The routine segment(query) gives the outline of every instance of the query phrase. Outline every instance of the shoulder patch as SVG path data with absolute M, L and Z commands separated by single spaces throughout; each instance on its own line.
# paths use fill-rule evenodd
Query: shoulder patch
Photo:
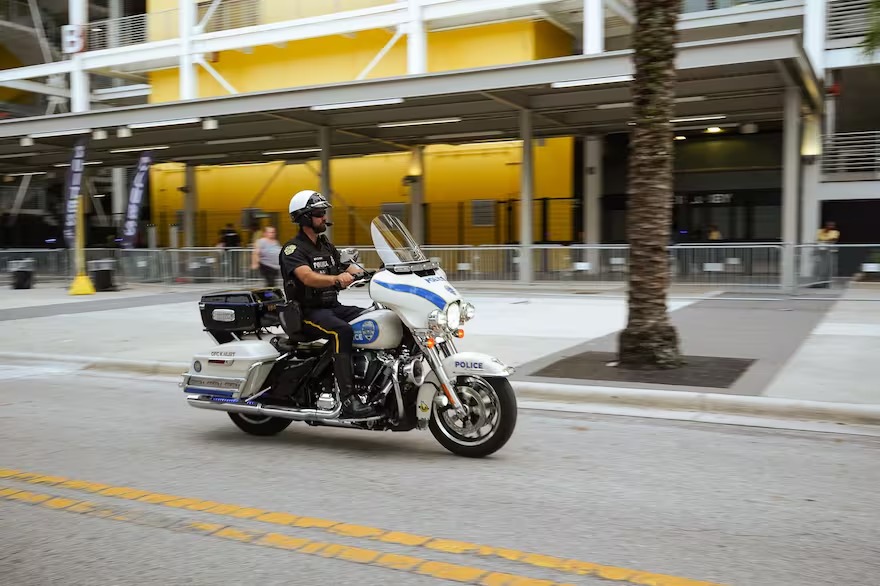
M 286 255 L 290 255 L 294 253 L 296 249 L 296 246 L 291 244 L 292 245 L 287 245 L 284 249 L 285 256 Z

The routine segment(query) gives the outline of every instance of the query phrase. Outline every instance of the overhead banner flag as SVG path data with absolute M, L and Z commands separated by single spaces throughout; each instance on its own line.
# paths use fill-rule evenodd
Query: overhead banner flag
M 71 248 L 75 246 L 77 216 L 85 161 L 86 145 L 87 139 L 83 137 L 76 141 L 69 171 L 67 175 L 66 188 L 66 214 L 64 228 L 64 237 L 67 244 Z
M 139 214 L 143 198 L 146 175 L 151 164 L 151 152 L 148 151 L 141 154 L 135 176 L 132 182 L 123 230 L 123 238 L 122 247 L 128 249 L 133 248 L 135 243 L 135 238 L 137 233 Z

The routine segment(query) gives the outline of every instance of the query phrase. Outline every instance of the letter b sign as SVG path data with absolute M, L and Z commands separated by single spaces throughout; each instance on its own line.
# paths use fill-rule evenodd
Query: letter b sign
M 65 25 L 61 27 L 62 37 L 62 44 L 63 52 L 66 54 L 78 53 L 83 51 L 85 47 L 83 27 L 76 25 Z

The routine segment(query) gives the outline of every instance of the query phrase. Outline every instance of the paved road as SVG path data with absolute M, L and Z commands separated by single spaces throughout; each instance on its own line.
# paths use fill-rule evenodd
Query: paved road
M 292 426 L 281 436 L 265 439 L 242 435 L 224 415 L 187 408 L 174 380 L 69 371 L 65 366 L 41 372 L 0 364 L 0 582 L 19 586 L 53 584 L 348 584 L 605 584 L 609 583 L 684 586 L 714 584 L 782 586 L 875 584 L 880 556 L 880 439 L 867 437 L 763 430 L 729 426 L 523 411 L 515 437 L 496 457 L 476 462 L 450 455 L 426 433 L 384 434 Z

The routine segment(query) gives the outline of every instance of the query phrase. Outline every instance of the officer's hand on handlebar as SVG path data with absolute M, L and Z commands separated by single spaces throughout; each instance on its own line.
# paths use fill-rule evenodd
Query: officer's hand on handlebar
M 346 272 L 337 275 L 337 286 L 340 288 L 345 288 L 349 286 L 355 280 L 353 275 Z

